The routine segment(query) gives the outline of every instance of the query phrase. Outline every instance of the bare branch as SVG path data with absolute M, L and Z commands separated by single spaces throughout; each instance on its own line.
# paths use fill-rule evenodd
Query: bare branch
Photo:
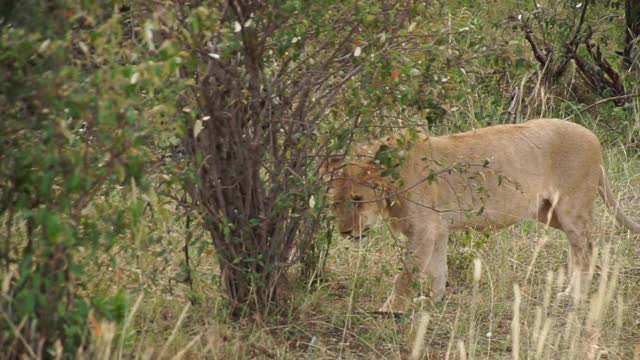
M 571 39 L 566 47 L 567 52 L 565 53 L 563 61 L 554 72 L 554 77 L 559 78 L 564 72 L 568 64 L 575 55 L 577 50 L 580 43 L 578 39 L 584 23 L 586 15 L 587 9 L 589 6 L 589 0 L 585 0 L 582 7 L 581 13 L 578 24 L 573 34 Z
M 548 59 L 547 54 L 543 53 L 542 51 L 533 37 L 533 33 L 529 24 L 528 21 L 523 21 L 523 25 L 525 30 L 525 38 L 529 43 L 536 59 L 540 64 L 543 69 L 547 65 Z
M 589 110 L 602 104 L 610 101 L 623 100 L 625 100 L 633 98 L 640 97 L 640 94 L 629 94 L 625 95 L 617 96 L 602 99 L 590 105 L 585 108 L 581 109 L 575 113 L 563 119 L 565 120 L 569 120 L 584 112 Z

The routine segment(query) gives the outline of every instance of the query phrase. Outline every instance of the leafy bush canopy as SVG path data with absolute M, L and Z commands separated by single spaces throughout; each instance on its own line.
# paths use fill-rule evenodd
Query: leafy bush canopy
M 0 107 L 3 119 L 0 124 L 0 213 L 6 222 L 7 238 L 3 245 L 1 264 L 10 283 L 10 299 L 2 299 L 2 310 L 10 327 L 3 327 L 1 339 L 11 342 L 14 336 L 23 336 L 26 348 L 37 349 L 41 340 L 47 347 L 57 341 L 68 351 L 74 351 L 85 335 L 85 322 L 91 310 L 111 320 L 122 320 L 124 315 L 124 298 L 122 293 L 110 294 L 105 297 L 83 294 L 86 281 L 86 269 L 118 242 L 130 238 L 138 223 L 143 220 L 144 202 L 139 199 L 119 206 L 97 207 L 110 193 L 123 198 L 149 188 L 148 171 L 154 162 L 156 148 L 162 145 L 167 120 L 174 112 L 173 96 L 180 90 L 180 82 L 176 74 L 182 60 L 171 40 L 161 43 L 151 52 L 150 45 L 137 37 L 134 16 L 124 8 L 66 7 L 61 3 L 20 2 L 5 15 L 0 33 Z M 31 15 L 46 14 L 42 16 L 42 26 L 31 27 Z

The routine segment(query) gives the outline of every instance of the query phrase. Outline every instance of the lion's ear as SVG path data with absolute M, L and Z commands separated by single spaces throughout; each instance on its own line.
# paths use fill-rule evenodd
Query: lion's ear
M 329 155 L 320 163 L 319 170 L 320 176 L 324 178 L 331 176 L 332 172 L 340 167 L 343 163 L 345 156 L 343 155 Z

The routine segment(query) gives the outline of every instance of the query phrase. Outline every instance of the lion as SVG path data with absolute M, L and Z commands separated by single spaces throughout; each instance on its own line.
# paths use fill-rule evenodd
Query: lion
M 595 134 L 580 125 L 560 119 L 538 119 L 518 124 L 493 126 L 448 136 L 430 137 L 410 129 L 368 144 L 353 146 L 350 157 L 331 158 L 322 165 L 321 172 L 327 178 L 329 195 L 336 218 L 336 226 L 342 237 L 359 239 L 366 236 L 366 231 L 381 217 L 389 221 L 392 232 L 403 235 L 407 238 L 405 269 L 395 277 L 391 294 L 379 311 L 401 313 L 409 307 L 414 274 L 429 279 L 432 300 L 439 301 L 444 297 L 448 274 L 447 263 L 448 235 L 450 231 L 470 228 L 483 231 L 497 230 L 528 219 L 534 219 L 565 233 L 570 245 L 568 268 L 570 279 L 567 289 L 561 294 L 577 296 L 589 270 L 593 246 L 591 237 L 592 213 L 595 199 L 598 193 L 618 222 L 634 232 L 640 232 L 640 226 L 623 214 L 609 186 L 603 162 L 601 146 Z

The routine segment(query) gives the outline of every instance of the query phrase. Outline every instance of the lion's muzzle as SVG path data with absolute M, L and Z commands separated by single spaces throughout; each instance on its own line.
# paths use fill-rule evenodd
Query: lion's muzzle
M 367 238 L 368 236 L 368 232 L 370 231 L 370 227 L 365 227 L 359 234 L 355 233 L 355 235 L 352 229 L 346 231 L 342 231 L 340 232 L 342 237 L 346 239 L 353 240 L 362 240 Z

